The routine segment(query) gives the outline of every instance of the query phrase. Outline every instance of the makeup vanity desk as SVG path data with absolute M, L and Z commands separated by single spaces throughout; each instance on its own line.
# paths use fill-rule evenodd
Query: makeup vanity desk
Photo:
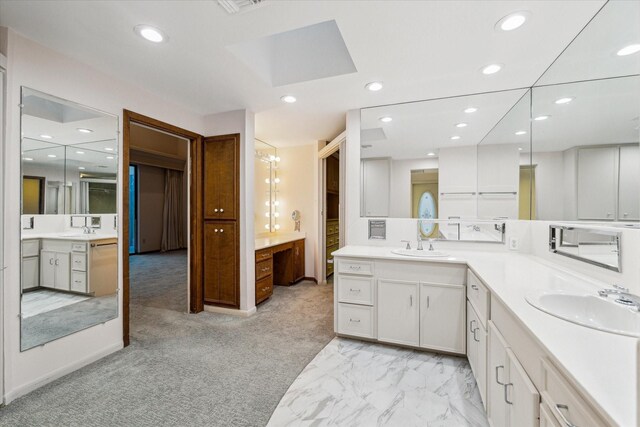
M 256 238 L 255 242 L 256 300 L 256 305 L 268 299 L 273 293 L 273 285 L 290 286 L 304 279 L 305 275 L 305 233 L 297 232 Z

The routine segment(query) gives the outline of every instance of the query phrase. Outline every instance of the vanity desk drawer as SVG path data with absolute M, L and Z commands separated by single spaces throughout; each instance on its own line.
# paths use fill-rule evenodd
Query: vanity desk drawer
M 467 270 L 467 297 L 477 312 L 479 320 L 486 329 L 487 325 L 487 321 L 489 313 L 490 299 L 490 294 L 487 288 L 477 277 L 471 270 Z
M 87 288 L 86 273 L 84 272 L 73 271 L 71 277 L 70 290 L 72 291 L 85 293 L 87 292 Z
M 268 276 L 272 274 L 272 261 L 270 258 L 269 260 L 260 262 L 256 264 L 256 279 L 259 280 Z
M 71 269 L 75 271 L 86 271 L 86 256 L 87 255 L 83 254 L 72 253 L 71 260 L 72 261 L 71 265 Z
M 259 262 L 267 260 L 272 258 L 272 248 L 256 251 L 255 260 L 257 262 Z
M 374 331 L 373 327 L 374 323 L 374 307 L 350 304 L 338 303 L 338 323 L 337 332 L 342 334 L 367 338 L 374 338 Z
M 86 252 L 87 248 L 87 244 L 85 243 L 78 243 L 74 242 L 73 244 L 72 242 L 72 251 L 75 252 Z
M 365 277 L 346 275 L 338 275 L 338 301 L 342 303 L 348 303 L 366 305 L 373 305 L 373 294 L 374 296 L 373 287 L 374 279 L 371 277 Z
M 374 270 L 373 266 L 373 262 L 369 261 L 358 260 L 350 259 L 339 259 L 338 262 L 338 272 L 341 273 L 361 275 L 372 276 Z

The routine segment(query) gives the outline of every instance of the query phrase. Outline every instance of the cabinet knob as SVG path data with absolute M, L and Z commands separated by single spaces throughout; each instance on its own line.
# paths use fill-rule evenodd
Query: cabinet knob
M 219 229 L 220 233 L 224 232 L 224 229 L 220 229 L 220 231 Z
M 217 214 L 218 210 L 217 207 L 216 209 L 215 207 L 214 212 L 216 212 Z
M 219 229 L 214 229 L 214 233 L 215 231 L 217 234 L 218 230 Z
M 220 211 L 221 213 L 224 212 L 224 209 L 221 208 Z

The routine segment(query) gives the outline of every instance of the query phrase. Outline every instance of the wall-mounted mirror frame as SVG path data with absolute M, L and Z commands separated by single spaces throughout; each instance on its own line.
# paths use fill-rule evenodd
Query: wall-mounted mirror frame
M 118 235 L 117 231 L 118 143 L 118 117 L 26 87 L 21 87 L 21 176 L 36 177 L 34 189 L 40 192 L 30 206 L 25 187 L 21 185 L 21 252 L 20 351 L 28 350 L 118 317 Z M 98 182 L 98 195 L 91 195 L 91 182 Z M 83 181 L 86 198 L 82 199 L 80 192 Z M 73 226 L 73 218 L 83 226 Z M 36 161 L 36 157 L 42 157 L 42 162 Z
M 280 215 L 279 208 L 280 203 L 278 199 L 279 192 L 278 187 L 279 182 L 278 173 L 278 168 L 280 161 L 276 147 L 256 138 L 255 143 L 255 230 L 256 234 L 277 232 L 280 228 L 278 221 Z
M 621 257 L 621 232 L 579 226 L 557 225 L 551 225 L 549 228 L 549 250 L 554 253 L 575 259 L 584 262 L 618 272 L 622 272 Z

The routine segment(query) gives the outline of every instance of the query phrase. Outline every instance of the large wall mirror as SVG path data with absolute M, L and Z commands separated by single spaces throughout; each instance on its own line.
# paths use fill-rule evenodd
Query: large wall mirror
M 117 232 L 118 124 L 117 117 L 30 89 L 22 87 L 21 139 L 22 201 L 20 209 L 22 217 L 21 242 L 21 351 L 27 350 L 94 325 L 116 318 L 118 309 L 118 245 Z
M 280 158 L 275 147 L 263 141 L 255 139 L 255 214 L 254 222 L 256 235 L 277 232 L 281 228 L 278 223 L 279 215 L 278 185 L 279 181 L 278 176 L 278 166 Z

